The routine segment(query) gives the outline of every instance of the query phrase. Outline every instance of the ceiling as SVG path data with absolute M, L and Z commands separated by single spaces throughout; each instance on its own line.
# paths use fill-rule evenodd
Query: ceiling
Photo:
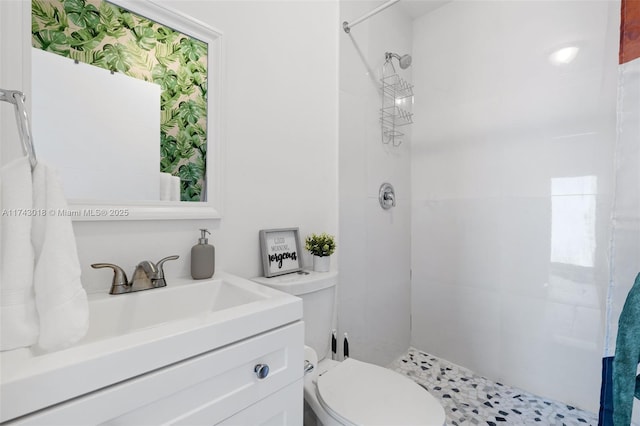
M 401 8 L 413 19 L 415 19 L 440 7 L 441 6 L 451 1 L 452 0 L 401 0 L 397 5 Z

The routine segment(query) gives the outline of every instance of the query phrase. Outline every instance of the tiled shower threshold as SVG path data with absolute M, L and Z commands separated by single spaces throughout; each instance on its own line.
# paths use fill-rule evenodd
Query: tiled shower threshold
M 445 410 L 448 426 L 479 425 L 563 425 L 572 426 L 597 425 L 598 419 L 597 414 L 586 411 L 489 380 L 466 369 L 424 352 L 412 348 L 388 367 L 411 378 L 426 389 L 441 402 Z

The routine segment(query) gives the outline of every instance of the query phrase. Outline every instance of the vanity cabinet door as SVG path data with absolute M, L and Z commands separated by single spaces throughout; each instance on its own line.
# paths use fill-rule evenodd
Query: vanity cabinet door
M 253 426 L 299 426 L 303 424 L 303 408 L 304 404 L 303 395 L 303 381 L 302 379 L 263 399 L 231 417 L 219 423 L 218 426 L 236 426 L 240 425 Z

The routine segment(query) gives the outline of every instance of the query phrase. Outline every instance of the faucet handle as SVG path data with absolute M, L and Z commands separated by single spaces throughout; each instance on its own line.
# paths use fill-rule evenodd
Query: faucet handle
M 90 266 L 95 269 L 104 268 L 109 268 L 113 269 L 114 274 L 111 288 L 109 294 L 118 294 L 128 292 L 129 283 L 125 272 L 122 268 L 117 265 L 108 263 L 95 263 Z
M 157 262 L 156 266 L 157 272 L 157 276 L 160 280 L 164 278 L 164 274 L 163 267 L 164 263 L 169 260 L 176 260 L 180 257 L 177 255 L 173 255 L 164 258 Z

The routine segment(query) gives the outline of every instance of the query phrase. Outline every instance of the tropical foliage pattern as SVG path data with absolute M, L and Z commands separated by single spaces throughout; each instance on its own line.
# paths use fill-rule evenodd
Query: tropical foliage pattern
M 102 0 L 32 0 L 32 46 L 37 48 L 146 81 L 161 85 L 160 171 L 181 177 L 181 201 L 199 201 L 205 199 L 203 190 L 206 173 L 207 124 L 207 44 Z

